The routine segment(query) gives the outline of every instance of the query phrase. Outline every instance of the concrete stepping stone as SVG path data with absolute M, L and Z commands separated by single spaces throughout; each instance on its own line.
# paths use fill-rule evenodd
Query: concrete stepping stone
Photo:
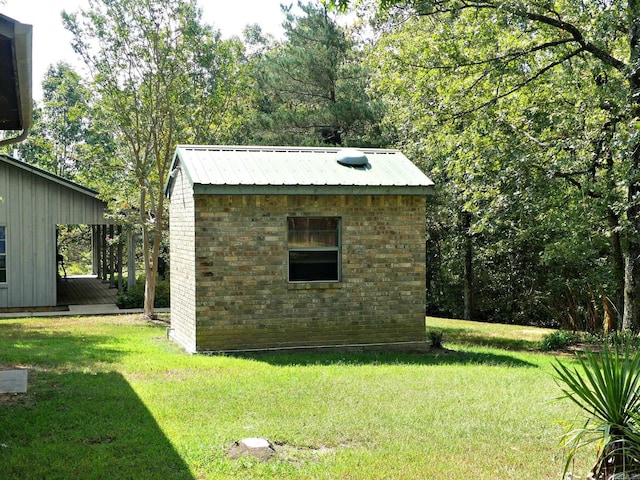
M 228 450 L 227 455 L 234 460 L 244 456 L 249 456 L 259 460 L 266 461 L 276 454 L 276 452 L 272 444 L 268 440 L 261 438 L 246 438 L 235 442 Z
M 26 393 L 27 389 L 27 369 L 21 370 L 6 370 L 0 371 L 0 393 Z

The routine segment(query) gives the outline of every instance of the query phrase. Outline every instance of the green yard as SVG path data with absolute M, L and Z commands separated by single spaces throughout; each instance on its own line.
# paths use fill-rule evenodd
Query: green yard
M 253 355 L 249 357 L 189 356 L 167 340 L 164 326 L 144 324 L 134 316 L 111 317 L 49 318 L 0 321 L 0 366 L 29 368 L 29 392 L 25 395 L 0 395 L 0 468 L 3 478 L 31 479 L 106 478 L 153 479 L 187 478 L 466 479 L 561 479 L 565 457 L 558 440 L 569 424 L 583 420 L 568 401 L 553 401 L 560 393 L 552 378 L 551 355 L 535 352 L 536 341 L 545 333 L 536 329 L 435 319 L 428 319 L 427 328 L 443 331 L 446 351 L 429 354 L 347 354 L 325 353 Z M 269 462 L 227 459 L 224 452 L 234 441 L 247 437 L 264 437 L 274 442 L 279 455 Z M 584 476 L 591 457 L 574 469 Z

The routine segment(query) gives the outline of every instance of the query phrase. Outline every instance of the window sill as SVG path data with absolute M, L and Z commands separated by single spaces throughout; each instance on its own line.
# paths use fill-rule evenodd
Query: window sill
M 342 282 L 295 282 L 293 283 L 289 283 L 287 287 L 289 291 L 290 290 L 317 290 L 340 289 L 344 286 Z

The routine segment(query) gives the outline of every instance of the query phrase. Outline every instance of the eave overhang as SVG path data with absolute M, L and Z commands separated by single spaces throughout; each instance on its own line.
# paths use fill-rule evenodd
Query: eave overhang
M 0 130 L 26 131 L 31 127 L 32 119 L 32 27 L 0 14 Z
M 430 195 L 434 192 L 432 187 L 410 186 L 360 186 L 338 185 L 228 185 L 210 185 L 194 184 L 193 189 L 195 195 L 207 195 L 211 194 L 226 195 L 418 195 L 422 196 L 426 195 Z

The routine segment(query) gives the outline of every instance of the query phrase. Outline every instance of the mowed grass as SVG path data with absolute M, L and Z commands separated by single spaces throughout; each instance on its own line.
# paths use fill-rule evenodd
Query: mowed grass
M 442 332 L 445 342 L 459 346 L 484 346 L 509 350 L 538 350 L 540 341 L 547 335 L 553 332 L 553 329 L 540 328 L 518 325 L 511 325 L 474 322 L 450 319 L 427 317 L 427 331 Z
M 530 350 L 539 332 L 523 339 L 509 327 L 428 318 L 427 328 L 443 332 L 446 350 L 423 353 L 274 353 L 241 357 L 188 355 L 167 340 L 164 326 L 146 324 L 133 315 L 116 317 L 46 318 L 0 321 L 0 367 L 29 368 L 28 394 L 0 396 L 0 477 L 22 479 L 117 478 L 130 479 L 239 479 L 262 478 L 319 479 L 561 479 L 566 455 L 558 445 L 562 432 L 583 420 L 569 401 L 554 401 L 560 392 L 552 377 L 552 356 Z M 278 454 L 269 462 L 227 458 L 225 451 L 234 441 L 247 437 L 265 437 L 275 444 Z M 585 473 L 591 457 L 575 465 L 576 472 Z

